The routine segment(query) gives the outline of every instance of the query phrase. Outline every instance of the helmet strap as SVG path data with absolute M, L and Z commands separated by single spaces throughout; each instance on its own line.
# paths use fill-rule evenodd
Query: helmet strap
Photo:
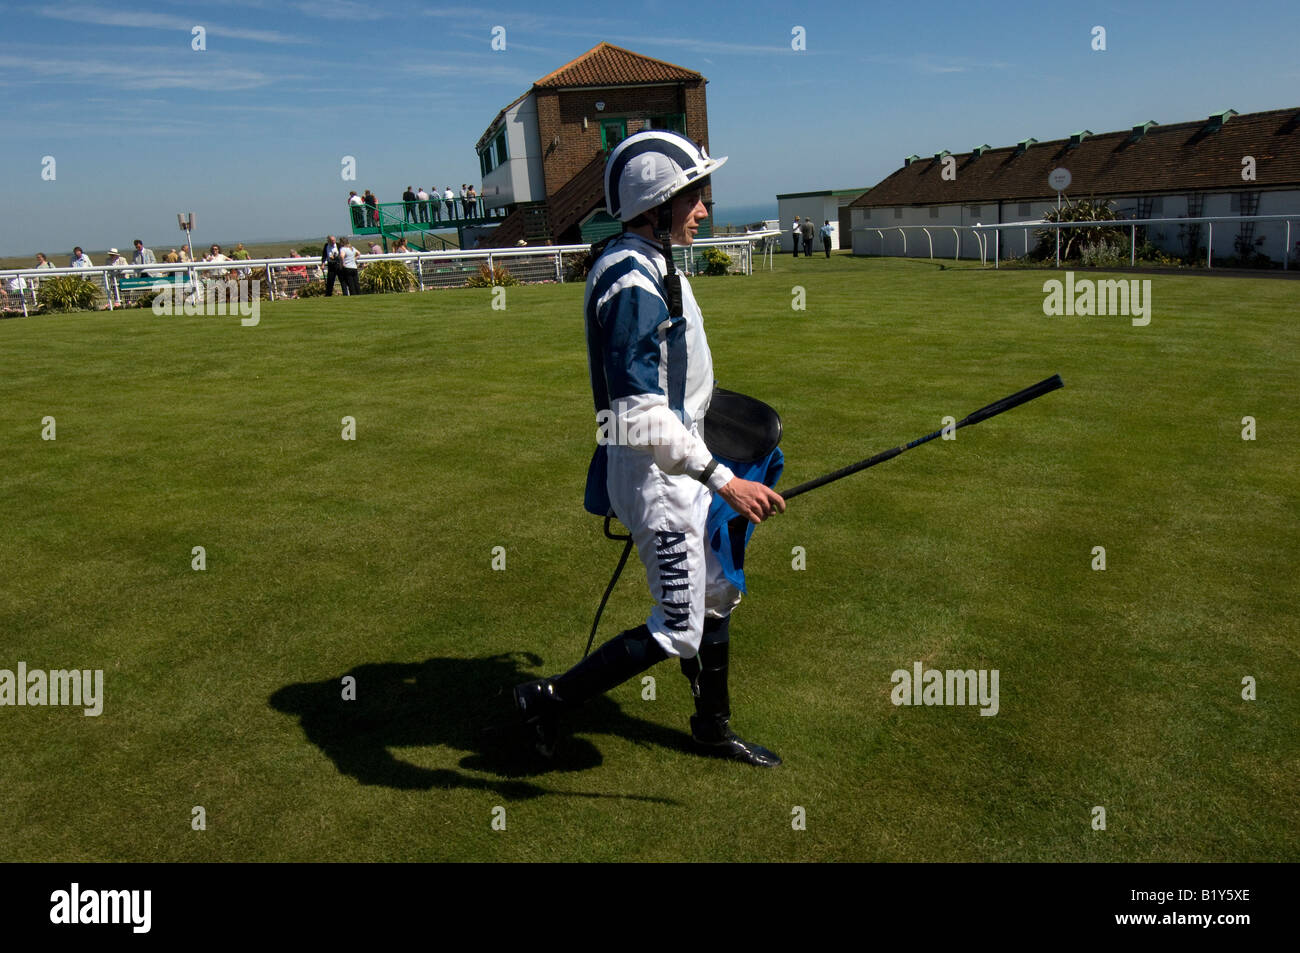
M 656 238 L 661 242 L 661 249 L 666 261 L 665 291 L 670 318 L 683 316 L 683 301 L 680 275 L 676 272 L 671 243 L 672 211 L 673 202 L 671 198 L 659 206 L 656 233 Z

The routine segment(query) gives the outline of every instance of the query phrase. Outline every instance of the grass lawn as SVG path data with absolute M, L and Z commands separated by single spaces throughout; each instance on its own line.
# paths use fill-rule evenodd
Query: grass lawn
M 581 712 L 560 762 L 541 766 L 479 727 L 495 715 L 498 689 L 575 663 L 618 550 L 580 506 L 594 434 L 577 285 L 510 287 L 504 313 L 482 289 L 265 304 L 257 328 L 230 317 L 157 317 L 147 310 L 0 321 L 0 633 L 0 669 L 103 669 L 105 701 L 99 718 L 68 707 L 0 707 L 0 860 L 898 860 L 1227 861 L 1300 859 L 1300 660 L 1297 656 L 1299 284 L 1279 280 L 1155 276 L 1149 327 L 1118 317 L 1044 317 L 1043 274 L 839 256 L 790 260 L 752 277 L 695 278 L 721 385 L 763 397 L 784 415 L 787 486 L 919 435 L 1058 371 L 1066 389 L 803 498 L 755 533 L 747 565 L 751 593 L 732 623 L 733 726 L 786 759 L 774 771 L 704 760 L 685 750 L 689 691 L 674 662 L 659 666 L 654 701 L 629 682 Z M 1000 671 L 1000 708 L 893 706 L 891 672 L 925 667 Z M 606 610 L 602 637 L 639 623 L 649 604 L 635 560 Z M 793 285 L 806 289 L 807 310 L 791 310 Z M 356 418 L 356 441 L 341 440 L 342 417 Z M 41 440 L 43 417 L 56 418 L 57 440 Z M 193 546 L 206 548 L 206 571 L 191 569 Z M 1257 440 L 1241 439 L 1245 415 L 1256 418 Z M 1092 829 L 1093 807 L 1106 808 L 1106 830 Z M 193 807 L 203 806 L 207 830 L 192 830 Z M 1244 677 L 1256 679 L 1257 699 L 1242 700 Z M 1092 570 L 1095 546 L 1105 547 L 1106 571 Z M 794 807 L 805 808 L 806 830 L 791 829 Z M 350 674 L 357 700 L 340 697 Z

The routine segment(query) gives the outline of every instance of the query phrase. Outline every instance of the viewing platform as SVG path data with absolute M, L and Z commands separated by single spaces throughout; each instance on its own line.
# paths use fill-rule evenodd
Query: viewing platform
M 454 199 L 450 211 L 444 199 L 424 201 L 381 203 L 377 205 L 348 205 L 349 234 L 357 236 L 380 236 L 386 252 L 390 240 L 406 239 L 408 243 L 422 250 L 442 250 L 465 247 L 465 229 L 499 226 L 507 217 L 506 209 L 484 210 L 480 201 L 472 205 L 468 217 L 460 198 Z M 437 232 L 456 231 L 458 240 L 453 243 Z

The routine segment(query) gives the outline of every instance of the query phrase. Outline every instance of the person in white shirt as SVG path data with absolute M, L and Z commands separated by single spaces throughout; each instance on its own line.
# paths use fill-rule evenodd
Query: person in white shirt
M 343 287 L 343 294 L 347 296 L 360 294 L 358 271 L 359 267 L 359 253 L 350 243 L 349 239 L 345 237 L 339 242 L 339 272 Z
M 339 263 L 340 245 L 335 236 L 330 235 L 327 239 L 322 251 L 321 262 L 326 268 L 325 294 L 332 297 L 335 283 L 339 276 Z
M 443 196 L 447 211 L 447 217 L 449 221 L 455 218 L 454 210 L 455 208 L 455 196 L 450 186 L 445 188 Z
M 423 223 L 429 223 L 429 193 L 421 186 L 417 192 L 417 198 L 418 202 L 417 211 L 417 221 Z
M 352 218 L 352 224 L 354 229 L 359 229 L 364 227 L 364 220 L 363 199 L 354 190 L 350 192 L 348 201 Z
M 70 259 L 69 267 L 76 268 L 87 268 L 94 267 L 91 259 L 85 255 L 81 247 L 78 246 L 74 248 L 73 254 Z
M 223 254 L 219 245 L 213 244 L 210 248 L 209 254 L 204 256 L 204 262 L 227 262 L 233 259 Z
M 800 219 L 797 215 L 794 219 L 792 229 L 793 255 L 796 259 L 799 253 L 802 237 L 802 231 Z

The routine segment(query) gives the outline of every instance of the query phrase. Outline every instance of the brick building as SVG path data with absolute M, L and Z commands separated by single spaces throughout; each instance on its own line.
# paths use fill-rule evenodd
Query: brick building
M 476 145 L 482 175 L 484 208 L 505 210 L 509 213 L 501 225 L 479 237 L 479 247 L 507 247 L 524 238 L 530 244 L 590 243 L 620 228 L 604 211 L 603 167 L 609 152 L 625 137 L 646 128 L 666 128 L 685 134 L 708 150 L 706 79 L 697 72 L 602 42 L 592 49 L 533 83 L 532 87 L 496 115 Z M 711 234 L 711 218 L 702 224 L 700 236 Z M 711 190 L 706 189 L 706 205 L 712 206 Z

